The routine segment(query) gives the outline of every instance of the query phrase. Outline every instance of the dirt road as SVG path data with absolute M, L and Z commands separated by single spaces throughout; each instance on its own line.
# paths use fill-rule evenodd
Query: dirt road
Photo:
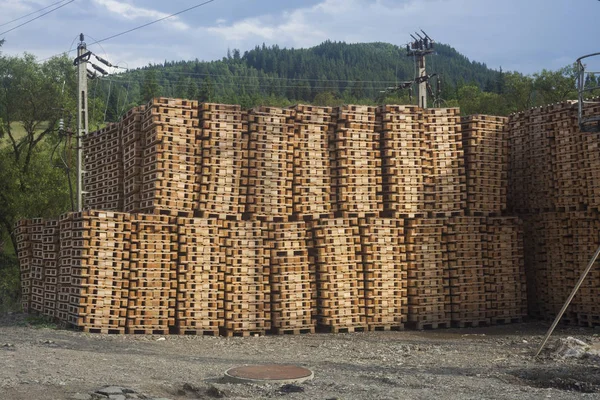
M 235 338 L 188 336 L 143 336 L 90 334 L 30 325 L 22 314 L 0 317 L 0 399 L 72 399 L 75 394 L 87 394 L 109 384 L 128 387 L 153 398 L 185 399 L 206 398 L 356 399 L 600 399 L 600 362 L 596 359 L 557 359 L 549 349 L 540 360 L 531 357 L 545 330 L 545 324 L 533 323 L 489 328 L 343 334 L 321 334 Z M 300 384 L 302 392 L 290 393 L 278 386 L 227 384 L 219 379 L 229 367 L 247 364 L 274 363 L 293 363 L 311 368 L 316 376 L 313 381 Z M 553 338 L 551 344 L 570 335 L 596 346 L 600 345 L 599 332 L 590 329 L 560 328 Z

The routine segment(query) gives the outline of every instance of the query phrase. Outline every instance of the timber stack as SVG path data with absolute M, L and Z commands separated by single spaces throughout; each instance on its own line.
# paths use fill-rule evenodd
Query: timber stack
M 599 135 L 578 133 L 571 102 L 526 111 L 507 118 L 480 115 L 461 118 L 457 108 L 425 110 L 415 106 L 261 107 L 243 111 L 241 106 L 158 98 L 125 114 L 121 121 L 89 135 L 84 141 L 87 167 L 85 212 L 64 214 L 59 220 L 36 219 L 19 221 L 15 230 L 21 269 L 24 308 L 91 332 L 120 333 L 167 333 L 240 336 L 268 333 L 306 333 L 321 329 L 332 332 L 487 325 L 521 321 L 526 314 L 527 290 L 530 315 L 548 319 L 561 305 L 597 243 L 598 211 Z M 600 315 L 594 301 L 600 278 L 595 269 L 570 308 L 568 321 L 586 326 L 600 324 Z

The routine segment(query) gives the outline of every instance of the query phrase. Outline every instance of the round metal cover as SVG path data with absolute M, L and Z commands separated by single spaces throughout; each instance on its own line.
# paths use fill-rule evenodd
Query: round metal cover
M 312 371 L 306 368 L 300 367 L 292 365 L 268 364 L 266 365 L 250 365 L 231 368 L 225 372 L 225 378 L 231 382 L 246 383 L 277 383 L 281 384 L 292 383 L 300 383 L 312 379 L 314 375 Z

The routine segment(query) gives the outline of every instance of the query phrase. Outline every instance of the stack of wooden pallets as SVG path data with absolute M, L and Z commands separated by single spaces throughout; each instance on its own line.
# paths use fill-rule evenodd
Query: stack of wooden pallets
M 425 206 L 430 213 L 442 216 L 457 215 L 463 212 L 465 207 L 466 195 L 464 160 L 464 152 L 462 146 L 462 142 L 460 118 L 460 110 L 456 108 L 442 108 L 438 109 L 424 109 L 424 117 L 425 133 L 431 149 L 431 174 L 425 186 L 426 191 Z
M 68 321 L 75 327 L 89 332 L 108 333 L 124 333 L 128 291 L 128 270 L 131 224 L 129 214 L 106 211 L 86 211 L 79 213 L 73 213 L 71 217 L 62 217 L 63 221 L 69 218 L 73 220 L 70 226 L 71 233 L 66 235 L 72 238 L 64 240 L 62 256 L 70 254 L 71 276 L 71 294 L 69 300 L 69 310 Z M 69 252 L 63 251 L 70 248 Z
M 20 296 L 22 310 L 26 313 L 30 312 L 31 298 L 31 269 L 32 253 L 30 236 L 28 226 L 31 221 L 30 220 L 22 219 L 15 224 L 14 233 L 16 237 L 17 249 L 16 249 L 19 266 L 20 283 L 21 297 Z
M 224 324 L 223 300 L 224 296 L 224 271 L 223 264 L 225 260 L 221 251 L 221 244 L 219 238 L 219 226 L 217 220 L 200 218 L 189 219 L 185 218 L 178 218 L 177 223 L 179 247 L 178 245 L 176 318 L 177 333 L 184 334 L 217 335 Z
M 201 164 L 202 168 L 200 177 L 199 210 L 204 216 L 217 217 L 224 219 L 232 216 L 236 219 L 244 213 L 247 185 L 248 140 L 247 129 L 247 113 L 241 110 L 241 106 L 209 103 L 202 103 L 199 107 L 201 150 Z
M 444 219 L 418 218 L 406 221 L 405 237 L 408 260 L 408 313 L 407 326 L 419 329 L 431 329 L 449 327 L 451 320 L 451 314 L 449 298 L 449 274 L 444 262 L 443 234 L 445 230 L 445 223 Z
M 571 214 L 571 226 L 573 237 L 573 258 L 572 262 L 575 281 L 579 278 L 587 265 L 591 257 L 600 245 L 600 238 L 598 234 L 600 230 L 600 220 L 595 214 L 589 213 L 580 212 Z M 600 305 L 598 300 L 600 297 L 600 266 L 597 262 L 592 268 L 589 274 L 583 282 L 581 287 L 573 302 L 572 313 L 576 315 L 577 321 L 580 326 L 596 327 L 600 327 Z M 573 285 L 568 288 L 572 289 Z
M 129 268 L 129 291 L 128 295 L 126 328 L 128 333 L 155 333 L 162 334 L 169 333 L 170 327 L 175 326 L 175 310 L 177 275 L 177 230 L 171 218 L 166 216 L 137 214 L 133 216 L 131 224 L 131 252 Z
M 400 219 L 368 218 L 360 221 L 361 248 L 363 265 L 365 310 L 366 322 L 370 330 L 398 330 L 403 328 L 407 317 L 407 266 L 406 250 L 404 242 L 404 221 Z
M 585 207 L 588 199 L 586 169 L 584 150 L 584 133 L 580 132 L 578 128 L 576 108 L 572 102 L 564 102 L 548 106 L 546 110 L 546 132 L 553 132 L 552 173 L 556 190 L 556 198 L 555 209 L 561 211 L 576 211 Z
M 121 143 L 123 154 L 123 174 L 124 178 L 123 189 L 124 202 L 123 211 L 128 212 L 133 212 L 139 210 L 141 197 L 142 185 L 143 154 L 144 146 L 142 135 L 142 120 L 145 109 L 145 105 L 133 108 L 123 116 L 120 124 L 121 134 Z
M 293 211 L 293 198 L 292 194 L 293 174 L 293 147 L 294 127 L 292 117 L 293 111 L 274 107 L 258 107 L 249 111 L 248 117 L 250 141 L 249 140 L 248 184 L 246 212 L 258 219 L 282 222 L 287 220 Z
M 327 217 L 331 212 L 331 176 L 328 139 L 333 128 L 332 119 L 332 109 L 328 107 L 320 107 L 305 105 L 298 105 L 292 108 L 295 119 L 294 128 L 293 198 L 293 214 L 300 219 L 313 219 Z
M 281 334 L 293 333 L 293 334 L 314 332 L 315 324 L 313 317 L 314 310 L 312 301 L 317 299 L 313 295 L 316 288 L 314 284 L 315 275 L 309 262 L 307 243 L 309 239 L 307 227 L 305 222 L 270 223 L 268 227 L 268 248 L 270 260 L 271 319 L 271 327 L 274 332 Z
M 30 234 L 32 254 L 30 273 L 31 279 L 31 299 L 30 309 L 40 314 L 44 314 L 44 265 L 43 239 L 44 221 L 42 218 L 35 218 L 30 221 L 30 226 L 29 230 Z
M 31 288 L 32 272 L 31 272 L 33 253 L 31 235 L 31 228 L 32 220 L 23 219 L 18 221 L 15 225 L 14 233 L 17 243 L 17 250 L 16 248 L 20 269 L 21 295 L 21 303 L 23 311 L 26 313 L 30 311 L 31 299 Z
M 404 106 L 386 105 L 378 108 L 377 117 L 381 127 L 381 145 L 383 193 L 383 204 L 386 215 L 394 215 L 408 217 L 423 216 L 425 212 L 424 204 L 425 200 L 425 177 L 431 173 L 430 169 L 431 155 L 428 142 L 425 137 L 423 118 L 423 110 L 416 106 Z
M 56 316 L 58 320 L 64 323 L 68 323 L 69 319 L 69 313 L 70 299 L 72 284 L 72 263 L 73 216 L 72 212 L 61 215 L 59 220 L 60 242 L 60 248 L 58 261 L 59 265 L 57 295 L 57 305 Z
M 110 123 L 104 128 L 98 131 L 87 134 L 83 138 L 85 173 L 83 179 L 85 190 L 85 209 L 122 210 L 124 205 L 123 192 L 123 155 L 120 134 L 120 127 L 118 123 Z
M 330 139 L 331 166 L 334 208 L 336 216 L 355 217 L 376 216 L 383 210 L 382 195 L 382 176 L 380 143 L 377 128 L 375 108 L 366 106 L 344 106 L 336 108 L 333 112 L 337 122 Z
M 525 146 L 533 152 L 528 154 L 529 162 L 529 167 L 526 178 L 528 181 L 527 203 L 529 204 L 529 211 L 551 211 L 555 209 L 556 199 L 557 194 L 555 178 L 551 172 L 555 154 L 555 132 L 551 128 L 550 123 L 547 118 L 547 111 L 546 107 L 534 108 L 528 111 L 528 145 Z M 530 156 L 535 153 L 535 157 Z
M 320 219 L 311 223 L 312 230 L 311 263 L 316 267 L 317 293 L 317 322 L 320 327 L 332 332 L 351 332 L 367 329 L 364 307 L 364 279 L 362 261 L 360 257 L 360 241 L 358 221 L 344 218 Z
M 59 264 L 59 249 L 60 243 L 59 220 L 47 219 L 44 223 L 42 242 L 43 244 L 43 255 L 44 269 L 43 273 L 44 285 L 44 295 L 43 314 L 50 317 L 55 317 L 57 305 Z
M 485 258 L 486 232 L 486 223 L 485 218 L 460 216 L 447 219 L 447 232 L 444 236 L 444 243 L 446 254 L 449 277 L 449 287 L 452 325 L 459 327 L 472 326 L 489 326 L 490 320 L 487 314 L 489 306 L 486 294 L 486 284 L 485 275 L 488 269 Z
M 530 146 L 527 137 L 527 119 L 524 111 L 510 116 L 508 125 L 509 135 L 508 133 L 509 158 L 508 173 L 507 196 L 507 208 L 512 212 L 519 212 L 524 211 L 528 208 L 525 195 L 528 189 L 528 181 L 526 178 L 531 160 L 527 155 L 527 151 L 526 146 Z
M 464 151 L 467 191 L 467 199 L 466 203 L 467 211 L 472 215 L 480 215 L 484 216 L 492 214 L 498 215 L 506 209 L 506 205 L 508 170 L 508 118 L 484 115 L 474 115 L 462 118 L 461 122 L 462 128 L 462 140 Z
M 265 245 L 265 227 L 261 221 L 234 221 L 220 220 L 222 251 L 225 257 L 224 266 L 224 334 L 228 336 L 246 336 L 256 334 L 263 334 L 271 328 L 269 273 L 269 260 Z
M 198 202 L 199 182 L 198 102 L 193 101 L 177 99 L 155 98 L 146 107 L 142 122 L 144 146 L 142 178 L 142 190 L 140 206 L 140 212 L 154 214 L 165 214 L 188 217 L 192 216 Z

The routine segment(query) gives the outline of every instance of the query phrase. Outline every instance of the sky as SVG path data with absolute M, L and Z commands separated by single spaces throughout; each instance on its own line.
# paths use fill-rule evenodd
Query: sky
M 228 49 L 239 49 L 243 52 L 261 44 L 298 48 L 310 47 L 328 40 L 348 42 L 387 42 L 402 46 L 411 40 L 409 33 L 423 29 L 436 41 L 448 44 L 472 60 L 485 63 L 488 67 L 531 74 L 546 69 L 554 70 L 572 63 L 580 56 L 600 51 L 600 1 L 596 0 L 261 0 L 215 0 L 210 3 L 177 16 L 90 47 L 92 51 L 122 66 L 132 68 L 165 61 L 184 60 L 218 60 L 226 55 Z M 6 40 L 0 51 L 9 55 L 33 54 L 40 60 L 76 48 L 79 33 L 85 33 L 88 44 L 202 3 L 202 0 L 73 0 L 65 0 L 55 6 L 10 24 L 3 24 L 57 2 L 57 0 L 0 0 L 0 33 L 60 5 L 66 6 L 1 36 Z

